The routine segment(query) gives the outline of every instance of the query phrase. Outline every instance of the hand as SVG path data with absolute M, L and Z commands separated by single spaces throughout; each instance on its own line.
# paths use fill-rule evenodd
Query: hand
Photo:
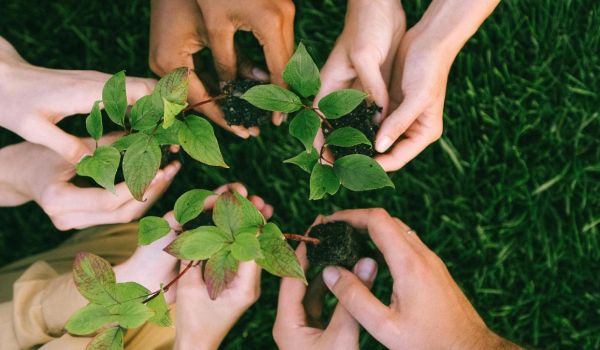
M 359 349 L 359 325 L 349 312 L 340 303 L 336 306 L 330 321 L 326 328 L 322 329 L 320 323 L 323 302 L 325 294 L 319 285 L 322 281 L 319 275 L 312 283 L 317 283 L 316 288 L 313 284 L 309 293 L 303 282 L 293 278 L 282 278 L 279 296 L 277 316 L 273 331 L 273 336 L 279 348 L 284 350 L 293 349 L 307 350 L 316 349 Z M 375 278 L 377 271 L 377 265 L 375 261 L 369 258 L 363 258 L 354 267 L 354 272 L 365 288 L 370 288 Z M 297 255 L 304 270 L 308 269 L 305 244 L 301 243 L 296 251 Z M 318 217 L 314 224 L 320 223 L 322 217 Z
M 217 72 L 221 81 L 225 82 L 233 79 L 238 75 L 249 79 L 266 80 L 269 76 L 244 58 L 238 56 L 234 40 L 234 34 L 238 29 L 252 31 L 264 47 L 265 56 L 270 73 L 271 82 L 283 86 L 282 73 L 293 51 L 293 31 L 294 5 L 290 0 L 254 0 L 242 2 L 229 0 L 211 1 L 195 0 L 152 0 L 152 9 L 150 47 L 150 65 L 152 70 L 159 75 L 163 75 L 175 68 L 182 66 L 194 68 L 193 55 L 206 47 L 210 47 L 214 58 Z M 198 106 L 197 110 L 205 114 L 217 124 L 243 138 L 259 135 L 258 127 L 247 129 L 241 126 L 229 126 L 223 117 L 223 113 L 215 101 Z M 197 75 L 191 74 L 189 85 L 189 99 L 191 105 L 211 99 L 209 94 Z M 280 125 L 283 118 L 281 113 L 273 113 L 273 124 Z
M 392 349 L 519 349 L 514 345 L 502 339 L 489 330 L 452 278 L 442 260 L 428 249 L 414 232 L 400 220 L 392 217 L 383 209 L 342 210 L 324 219 L 325 222 L 344 221 L 358 229 L 366 229 L 388 264 L 393 281 L 391 304 L 387 306 L 380 302 L 355 275 L 340 267 L 326 267 L 323 273 L 323 280 L 344 307 L 369 333 L 385 346 Z
M 240 263 L 235 277 L 223 292 L 215 300 L 211 300 L 203 280 L 201 265 L 192 266 L 177 282 L 176 340 L 174 349 L 178 350 L 199 349 L 216 349 L 237 320 L 258 298 L 260 294 L 260 278 L 261 268 L 253 261 Z M 268 220 L 272 215 L 273 208 L 256 195 L 248 198 Z M 247 196 L 247 191 L 243 185 L 237 183 L 224 186 L 215 192 L 220 193 L 235 190 L 243 196 Z M 217 196 L 207 198 L 205 209 L 213 206 Z M 185 268 L 188 263 L 182 262 L 181 269 Z
M 180 163 L 176 161 L 158 171 L 153 181 L 146 191 L 144 202 L 135 200 L 124 182 L 115 186 L 116 195 L 101 188 L 80 188 L 69 182 L 76 174 L 75 166 L 66 161 L 55 152 L 45 147 L 27 142 L 17 144 L 5 147 L 0 150 L 0 162 L 5 165 L 0 173 L 0 206 L 13 206 L 22 204 L 32 200 L 38 203 L 59 230 L 77 229 L 103 224 L 129 222 L 138 218 L 146 212 L 168 187 L 181 167 Z M 100 139 L 100 145 L 109 144 L 118 137 L 113 134 Z M 85 147 L 93 148 L 94 140 L 89 138 L 80 140 Z
M 72 164 L 76 164 L 85 155 L 92 155 L 92 149 L 78 138 L 68 134 L 55 125 L 65 117 L 77 114 L 86 114 L 90 112 L 94 102 L 101 99 L 104 84 L 111 76 L 97 71 L 77 71 L 48 69 L 31 65 L 22 59 L 9 42 L 0 37 L 0 105 L 3 109 L 0 113 L 0 126 L 6 128 L 31 142 L 45 146 L 53 150 Z M 133 104 L 137 99 L 150 94 L 156 82 L 151 79 L 127 78 L 126 85 L 129 104 Z
M 407 33 L 402 41 L 395 60 L 393 74 L 390 85 L 390 107 L 391 113 L 383 121 L 376 138 L 375 147 L 378 152 L 389 152 L 377 156 L 376 159 L 386 171 L 394 171 L 401 168 L 420 153 L 429 145 L 441 137 L 443 129 L 443 111 L 447 81 L 451 64 L 454 58 L 419 40 L 419 35 L 411 29 Z

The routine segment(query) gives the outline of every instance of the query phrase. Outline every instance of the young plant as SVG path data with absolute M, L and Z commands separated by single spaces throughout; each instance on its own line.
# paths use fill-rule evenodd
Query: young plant
M 75 335 L 89 335 L 100 331 L 88 345 L 87 350 L 104 349 L 118 350 L 123 348 L 123 336 L 127 329 L 138 327 L 147 321 L 164 327 L 172 325 L 164 295 L 192 266 L 202 265 L 205 284 L 210 298 L 215 300 L 234 277 L 240 262 L 253 260 L 265 270 L 277 276 L 298 278 L 306 282 L 304 272 L 293 250 L 286 241 L 286 237 L 274 223 L 268 223 L 252 203 L 236 192 L 219 195 L 212 210 L 213 225 L 204 225 L 183 230 L 164 250 L 179 259 L 188 261 L 180 274 L 153 293 L 135 282 L 116 283 L 114 272 L 108 262 L 92 254 L 79 253 L 74 263 L 73 274 L 76 287 L 90 303 L 78 311 L 70 318 L 65 327 L 67 331 Z M 183 227 L 188 227 L 203 211 L 205 200 L 214 193 L 206 190 L 195 189 L 182 194 L 175 203 L 174 216 Z M 141 220 L 139 226 L 139 245 L 147 245 L 167 235 L 171 229 L 167 220 L 149 215 Z
M 254 86 L 244 93 L 241 97 L 255 106 L 267 110 L 295 114 L 289 126 L 289 133 L 300 141 L 305 146 L 305 151 L 283 162 L 295 164 L 310 174 L 310 199 L 315 200 L 334 194 L 343 186 L 353 191 L 363 191 L 395 186 L 379 164 L 364 152 L 363 148 L 372 149 L 372 144 L 375 133 L 371 130 L 369 139 L 364 132 L 353 126 L 346 126 L 336 121 L 347 118 L 350 124 L 353 119 L 369 120 L 378 108 L 365 102 L 367 94 L 354 89 L 345 89 L 334 91 L 321 99 L 317 107 L 313 107 L 314 96 L 318 93 L 321 85 L 318 68 L 301 42 L 284 70 L 283 79 L 291 86 L 290 90 L 271 84 Z M 329 148 L 339 155 L 334 149 L 345 148 L 356 154 L 346 154 L 334 160 L 328 159 L 324 156 L 324 151 Z M 326 137 L 324 148 L 319 152 L 313 146 L 315 137 L 321 126 Z
M 95 102 L 91 112 L 86 119 L 86 130 L 97 141 L 102 137 L 103 131 L 102 115 L 99 105 L 103 103 L 105 112 L 111 121 L 123 128 L 125 134 L 110 146 L 96 146 L 93 155 L 84 157 L 77 165 L 77 175 L 92 177 L 100 186 L 114 192 L 115 177 L 122 159 L 122 167 L 124 179 L 134 198 L 141 201 L 144 193 L 159 169 L 162 156 L 162 145 L 180 145 L 192 158 L 207 165 L 227 167 L 224 161 L 211 124 L 205 119 L 195 115 L 185 115 L 192 108 L 187 105 L 189 68 L 182 67 L 174 70 L 160 79 L 152 93 L 139 99 L 127 114 L 127 101 L 125 81 L 125 75 L 123 71 L 115 74 L 105 83 L 102 94 L 102 100 Z

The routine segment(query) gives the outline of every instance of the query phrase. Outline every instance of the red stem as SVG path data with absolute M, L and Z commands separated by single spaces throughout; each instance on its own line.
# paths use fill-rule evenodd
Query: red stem
M 328 130 L 330 131 L 334 130 L 334 128 L 333 126 L 322 113 L 318 108 L 319 107 L 308 107 L 314 111 L 325 125 Z
M 184 113 L 196 108 L 197 107 L 202 105 L 208 103 L 219 100 L 227 96 L 225 95 L 221 95 L 213 97 L 212 97 L 208 99 L 189 106 L 183 110 Z
M 172 280 L 164 287 L 161 289 L 165 292 L 167 292 L 172 285 L 176 283 L 186 272 L 190 270 L 190 269 L 193 265 L 194 261 L 190 261 L 186 267 Z M 160 294 L 160 290 L 150 294 L 150 296 L 142 303 L 146 303 L 158 296 Z
M 319 239 L 301 235 L 288 233 L 283 233 L 284 237 L 289 240 L 293 240 L 303 242 L 310 243 L 316 245 L 320 244 L 321 241 Z

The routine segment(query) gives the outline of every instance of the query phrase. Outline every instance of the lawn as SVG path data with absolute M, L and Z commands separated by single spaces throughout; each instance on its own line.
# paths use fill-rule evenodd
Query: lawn
M 451 70 L 446 100 L 444 136 L 405 168 L 391 176 L 397 189 L 354 194 L 345 190 L 330 200 L 308 202 L 308 178 L 297 169 L 280 162 L 301 149 L 297 142 L 286 137 L 286 131 L 273 127 L 264 127 L 261 138 L 245 141 L 217 132 L 230 170 L 220 170 L 188 161 L 164 199 L 150 211 L 156 215 L 166 212 L 182 192 L 195 187 L 211 188 L 228 181 L 246 182 L 252 193 L 259 194 L 276 207 L 275 221 L 288 232 L 303 232 L 318 213 L 329 213 L 337 209 L 382 206 L 409 224 L 442 259 L 489 326 L 501 335 L 528 346 L 549 349 L 600 349 L 600 2 L 593 0 L 504 1 L 462 51 Z M 35 2 L 4 0 L 0 1 L 0 31 L 30 63 L 56 68 L 91 69 L 112 73 L 126 68 L 129 75 L 152 76 L 147 64 L 148 48 L 149 0 L 93 1 L 70 0 Z M 53 229 L 49 219 L 32 203 L 20 207 L 0 209 L 0 265 L 51 247 L 70 236 Z M 345 0 L 297 1 L 296 33 L 321 66 L 343 24 Z M 222 349 L 274 349 L 271 332 L 275 312 L 278 280 L 264 273 L 262 299 L 246 313 L 224 342 Z M 419 0 L 405 3 L 409 26 L 417 21 L 429 2 Z M 382 272 L 373 289 L 386 301 L 391 287 L 388 273 Z M 70 131 L 84 135 L 84 119 L 72 118 L 61 124 Z M 0 147 L 19 141 L 16 136 L 0 129 Z M 378 349 L 382 346 L 365 334 L 361 339 L 362 349 Z M 255 58 L 260 50 L 245 36 L 239 38 Z

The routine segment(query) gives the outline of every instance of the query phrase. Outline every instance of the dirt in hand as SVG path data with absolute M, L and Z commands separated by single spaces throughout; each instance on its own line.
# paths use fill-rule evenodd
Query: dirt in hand
M 226 96 L 218 101 L 224 113 L 224 117 L 229 125 L 241 125 L 248 128 L 249 127 L 257 126 L 268 120 L 271 116 L 271 112 L 263 110 L 254 106 L 248 102 L 240 98 L 241 95 L 251 88 L 265 83 L 259 81 L 244 79 L 237 79 L 229 82 L 222 88 L 222 94 Z
M 374 115 L 383 109 L 375 104 L 364 101 L 352 111 L 346 115 L 337 119 L 331 120 L 329 121 L 335 129 L 343 127 L 352 127 L 362 132 L 374 146 L 375 136 L 380 126 L 373 121 Z M 361 154 L 371 157 L 375 155 L 375 150 L 369 145 L 360 144 L 352 147 L 348 147 L 328 146 L 336 159 L 351 154 Z
M 351 269 L 366 253 L 367 241 L 366 237 L 358 233 L 354 228 L 343 222 L 332 222 L 334 223 L 321 224 L 313 227 L 310 232 L 309 237 L 320 239 L 320 243 L 316 245 L 312 244 L 307 244 L 307 257 L 311 266 L 322 267 L 332 265 L 340 266 Z

